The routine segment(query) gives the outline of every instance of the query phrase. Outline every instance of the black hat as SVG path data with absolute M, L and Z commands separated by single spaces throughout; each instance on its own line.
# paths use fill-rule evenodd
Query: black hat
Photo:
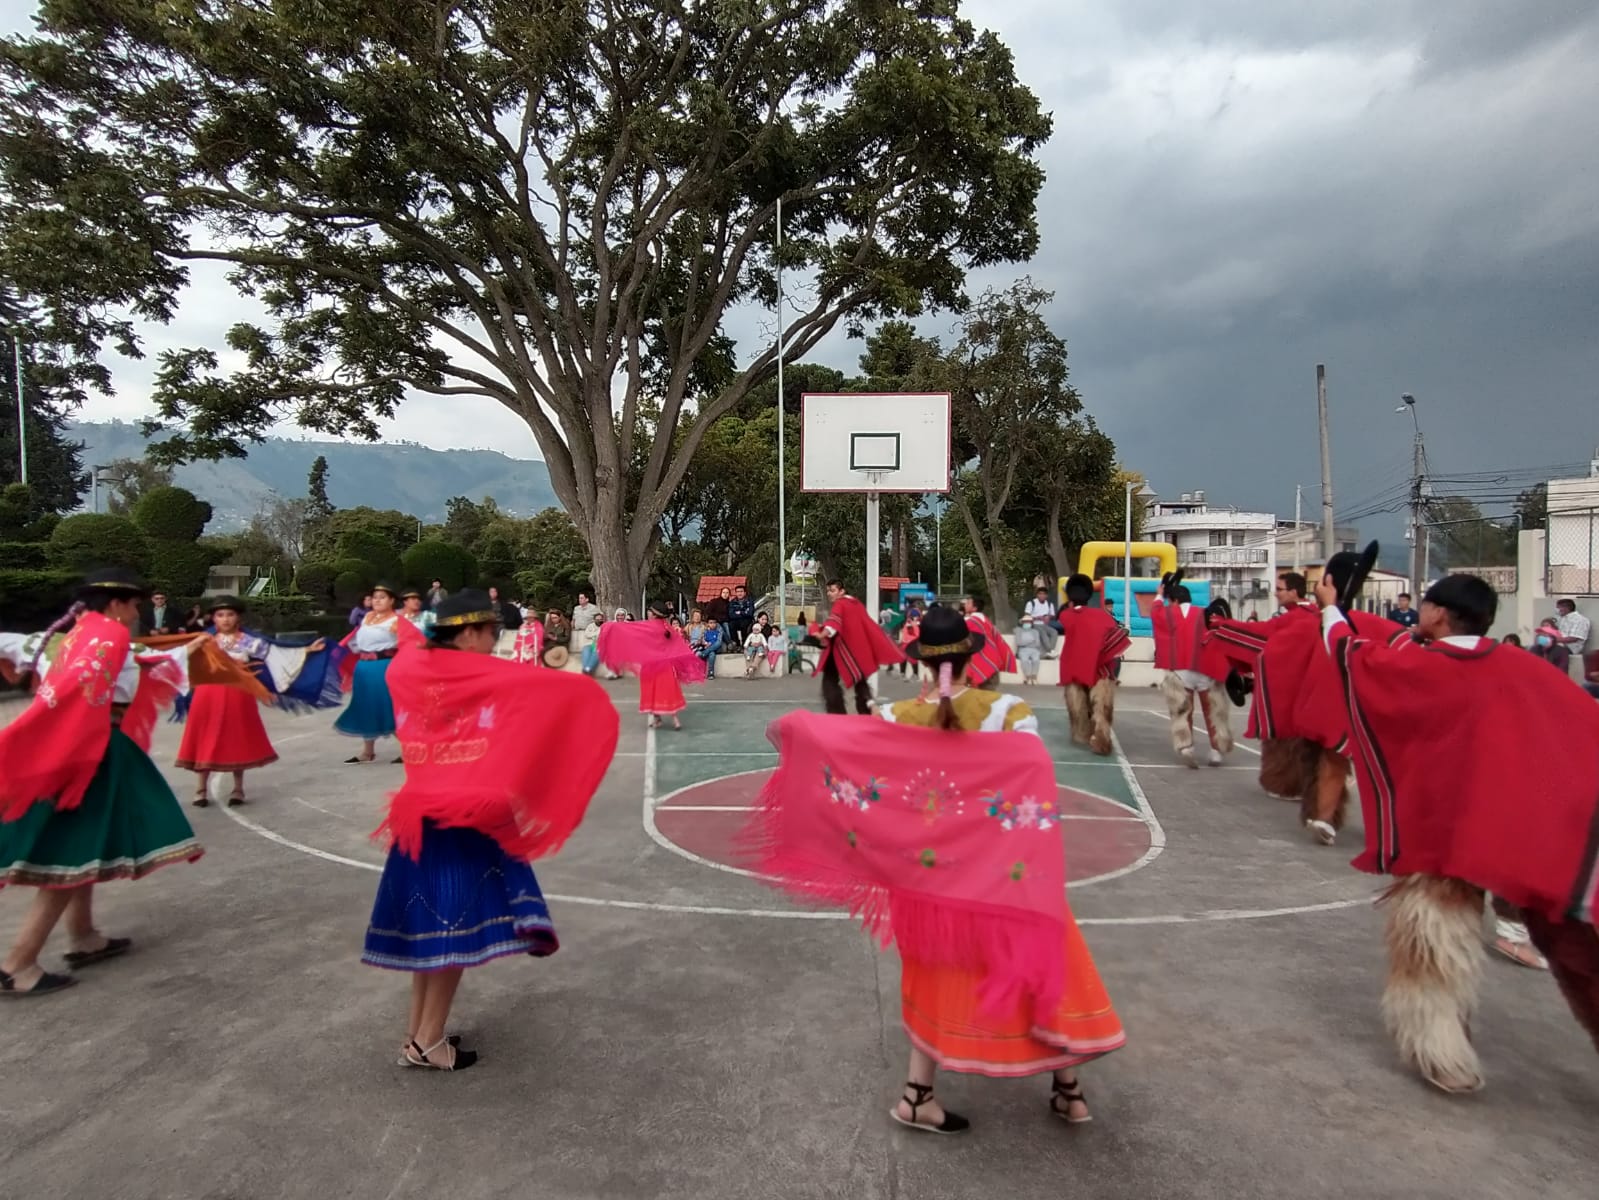
M 1094 582 L 1087 574 L 1077 573 L 1068 578 L 1064 586 L 1064 591 L 1067 598 L 1072 604 L 1085 604 L 1092 595 L 1094 590 Z
M 131 570 L 121 567 L 111 567 L 88 572 L 77 590 L 80 599 L 93 595 L 105 595 L 144 596 L 150 593 L 145 583 Z
M 398 598 L 402 601 L 412 598 L 423 599 L 423 594 L 419 589 L 412 587 L 405 590 Z
M 1337 586 L 1339 608 L 1346 608 L 1356 597 L 1377 560 L 1379 548 L 1378 542 L 1372 540 L 1359 555 L 1348 551 L 1336 553 L 1329 558 L 1324 570 Z
M 246 609 L 244 603 L 234 596 L 225 594 L 213 597 L 209 604 L 207 611 L 213 614 L 220 610 L 230 610 L 236 613 L 243 613 Z
M 384 582 L 378 582 L 370 589 L 372 593 L 381 592 L 387 594 L 393 600 L 399 600 L 403 598 L 399 589 L 388 583 Z
M 486 592 L 476 589 L 464 589 L 441 600 L 435 610 L 434 626 L 441 628 L 455 628 L 499 623 L 500 614 Z
M 920 636 L 906 646 L 904 652 L 909 659 L 928 662 L 955 656 L 968 656 L 980 652 L 986 643 L 986 637 L 980 632 L 969 628 L 962 614 L 953 608 L 940 604 L 933 604 L 923 615 L 920 626 Z

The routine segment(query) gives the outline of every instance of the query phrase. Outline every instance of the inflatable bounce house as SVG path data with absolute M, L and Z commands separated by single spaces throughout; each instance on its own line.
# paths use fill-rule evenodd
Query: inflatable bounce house
M 1115 616 L 1127 624 L 1134 637 L 1152 637 L 1151 608 L 1159 591 L 1161 577 L 1176 571 L 1178 566 L 1175 545 L 1162 542 L 1133 542 L 1130 555 L 1134 559 L 1156 559 L 1158 567 L 1153 577 L 1128 579 L 1117 575 L 1095 580 L 1101 606 L 1107 599 L 1114 604 Z M 1128 548 L 1125 542 L 1091 542 L 1083 544 L 1077 571 L 1093 577 L 1100 560 L 1108 560 L 1121 565 L 1125 560 Z M 1194 603 L 1204 607 L 1211 599 L 1209 581 L 1184 579 Z M 1057 603 L 1065 603 L 1064 590 L 1066 579 L 1058 580 Z

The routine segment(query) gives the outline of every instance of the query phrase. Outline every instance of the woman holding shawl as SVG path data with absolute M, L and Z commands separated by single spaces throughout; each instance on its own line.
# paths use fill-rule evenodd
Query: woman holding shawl
M 530 860 L 556 852 L 576 828 L 614 753 L 619 725 L 615 710 L 598 684 L 581 675 L 552 671 L 527 672 L 521 665 L 494 657 L 499 615 L 485 593 L 466 589 L 439 602 L 429 644 L 403 648 L 389 673 L 406 767 L 406 782 L 393 796 L 380 833 L 392 840 L 365 940 L 364 963 L 413 973 L 409 1019 L 400 1065 L 449 1071 L 469 1069 L 479 1057 L 446 1032 L 446 1022 L 464 970 L 506 955 L 550 956 L 560 945 Z M 572 718 L 589 734 L 578 743 L 564 739 L 565 724 L 539 720 L 553 710 Z
M 37 960 L 56 924 L 66 915 L 72 947 L 65 960 L 75 970 L 118 956 L 131 948 L 131 939 L 104 937 L 92 923 L 92 885 L 112 879 L 139 879 L 168 864 L 198 859 L 203 853 L 171 789 L 146 752 L 157 715 L 185 687 L 185 673 L 206 667 L 203 653 L 188 663 L 195 642 L 156 652 L 132 644 L 146 587 L 125 570 L 109 569 L 87 575 L 71 611 L 41 637 L 0 636 L 0 652 L 8 679 L 31 671 L 42 678 L 31 706 L 0 734 L 0 883 L 39 888 L 14 944 L 0 962 L 0 1000 L 41 996 L 72 986 L 75 978 L 43 971 Z
M 706 665 L 697 652 L 666 620 L 659 610 L 650 608 L 648 620 L 635 622 L 611 621 L 602 628 L 597 645 L 601 662 L 612 672 L 633 671 L 640 680 L 639 711 L 648 716 L 651 728 L 660 728 L 664 716 L 672 716 L 674 729 L 681 729 L 679 714 L 687 705 L 681 682 L 703 682 L 707 674 Z
M 344 690 L 350 692 L 350 702 L 334 723 L 336 732 L 362 739 L 362 752 L 344 761 L 349 764 L 373 763 L 377 738 L 394 736 L 396 729 L 393 706 L 386 680 L 389 666 L 399 647 L 402 633 L 421 635 L 418 627 L 407 620 L 401 628 L 401 618 L 394 608 L 398 593 L 385 583 L 373 588 L 371 608 L 341 644 L 350 654 L 340 666 Z
M 205 683 L 192 689 L 176 766 L 199 774 L 193 804 L 199 808 L 209 805 L 208 785 L 211 772 L 230 772 L 233 777 L 233 790 L 227 802 L 230 807 L 245 804 L 244 771 L 271 764 L 279 758 L 267 734 L 256 699 L 237 688 Z M 308 646 L 291 646 L 242 630 L 239 621 L 245 605 L 233 596 L 219 596 L 210 603 L 215 645 L 229 658 L 264 677 L 268 691 L 293 703 L 332 708 L 339 696 L 337 677 L 329 680 L 323 653 L 326 644 L 320 639 Z
M 937 674 L 936 700 L 905 700 L 880 711 L 892 728 L 796 712 L 776 724 L 771 735 L 782 759 L 751 828 L 760 873 L 796 895 L 847 904 L 883 942 L 895 941 L 902 959 L 902 1019 L 912 1045 L 905 1092 L 889 1115 L 914 1130 L 947 1134 L 969 1129 L 968 1120 L 943 1108 L 933 1094 L 937 1068 L 1004 1078 L 1052 1072 L 1051 1113 L 1072 1124 L 1091 1120 L 1075 1068 L 1124 1045 L 1125 1034 L 1065 900 L 1065 867 L 1054 772 L 1031 709 L 1018 698 L 964 686 L 966 668 L 984 640 L 955 610 L 934 604 L 905 653 Z M 997 734 L 1004 742 L 961 735 Z

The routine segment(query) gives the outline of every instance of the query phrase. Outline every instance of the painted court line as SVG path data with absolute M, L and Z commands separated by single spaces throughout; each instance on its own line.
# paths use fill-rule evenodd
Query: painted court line
M 774 919 L 843 921 L 851 919 L 850 914 L 838 911 L 785 910 L 739 908 L 600 898 L 546 893 L 546 899 L 562 903 L 629 910 L 704 916 L 723 916 Z M 1078 925 L 1167 925 L 1261 919 L 1340 910 L 1374 903 L 1374 896 L 1272 909 L 1240 910 L 1211 910 L 1190 914 L 1167 914 L 1138 917 L 1077 917 Z M 258 824 L 233 809 L 223 808 L 222 813 L 249 831 L 282 847 L 339 865 L 376 873 L 382 870 L 382 865 L 350 858 L 296 841 Z
M 682 805 L 663 802 L 656 806 L 656 812 L 678 813 L 689 812 L 723 812 L 732 813 L 757 811 L 757 806 L 749 805 Z M 1109 816 L 1085 814 L 1062 814 L 1055 819 L 1062 820 L 1109 821 L 1119 822 L 1143 823 L 1142 818 L 1137 816 Z
M 1164 723 L 1168 723 L 1170 719 L 1168 714 L 1152 710 L 1137 708 L 1131 708 L 1122 710 L 1141 714 Z M 1261 751 L 1247 744 L 1242 738 L 1234 736 L 1234 746 L 1259 758 Z M 1154 764 L 1157 769 L 1168 764 Z M 1141 770 L 1145 764 L 1138 764 Z

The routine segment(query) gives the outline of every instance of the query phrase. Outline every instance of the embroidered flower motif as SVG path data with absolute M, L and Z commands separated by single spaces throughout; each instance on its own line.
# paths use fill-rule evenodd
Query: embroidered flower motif
M 936 855 L 934 850 L 930 848 L 926 848 L 921 851 L 919 855 L 919 861 L 921 866 L 931 869 L 935 867 L 936 863 Z
M 851 848 L 856 848 L 858 840 L 856 833 L 851 829 L 845 833 L 846 840 Z
M 1021 861 L 1017 861 L 1012 866 L 1010 872 L 1010 877 L 1012 881 L 1021 881 L 1025 874 L 1026 868 L 1025 863 Z
M 1005 798 L 1003 792 L 996 792 L 985 798 L 988 802 L 986 811 L 988 816 L 999 821 L 1002 828 L 1007 832 L 1019 829 L 1034 829 L 1045 831 L 1052 829 L 1057 818 L 1056 805 L 1053 799 L 1040 800 L 1032 796 L 1025 796 L 1017 803 Z
M 493 728 L 495 717 L 495 709 L 493 705 L 487 705 L 481 711 L 479 715 L 478 722 L 479 728 L 486 729 Z
M 904 790 L 904 801 L 909 807 L 919 810 L 928 824 L 934 824 L 951 805 L 959 806 L 961 801 L 960 793 L 948 775 L 941 771 L 926 769 L 915 775 Z
M 830 767 L 823 766 L 824 782 L 834 802 L 863 812 L 882 799 L 884 781 L 870 776 L 864 785 L 833 774 Z

